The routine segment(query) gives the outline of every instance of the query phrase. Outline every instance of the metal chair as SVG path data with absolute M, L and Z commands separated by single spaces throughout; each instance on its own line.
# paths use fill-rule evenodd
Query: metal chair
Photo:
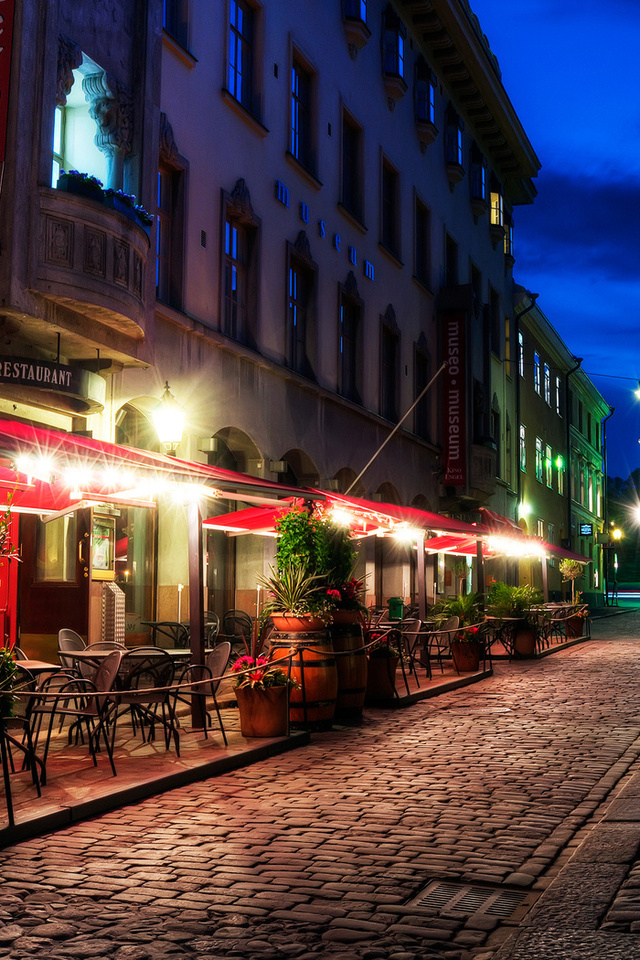
M 40 728 L 40 721 L 45 717 L 49 717 L 46 742 L 42 758 L 42 784 L 46 779 L 46 764 L 55 717 L 73 718 L 71 730 L 84 724 L 87 734 L 89 747 L 94 765 L 97 766 L 97 752 L 102 734 L 113 774 L 116 775 L 111 742 L 107 733 L 107 721 L 113 706 L 111 692 L 114 688 L 118 671 L 123 654 L 123 650 L 112 650 L 98 667 L 93 681 L 81 678 L 52 677 L 50 681 L 63 684 L 55 691 L 54 699 L 41 697 L 33 706 L 31 714 L 31 725 L 35 750 Z M 39 689 L 40 694 L 48 693 L 53 688 L 44 686 Z
M 182 696 L 177 690 L 174 701 L 174 708 L 178 699 L 185 700 L 194 695 L 200 698 L 202 711 L 204 716 L 204 728 L 205 738 L 208 738 L 207 725 L 212 726 L 211 714 L 206 710 L 206 700 L 208 696 L 212 698 L 214 707 L 224 742 L 227 746 L 227 739 L 216 695 L 218 689 L 231 655 L 231 642 L 225 641 L 217 646 L 208 656 L 206 664 L 193 664 L 185 668 L 179 680 L 179 685 L 195 684 L 191 691 L 182 690 Z
M 120 707 L 124 706 L 131 712 L 132 724 L 135 732 L 139 726 L 144 740 L 154 740 L 156 723 L 161 724 L 164 730 L 165 746 L 168 750 L 172 737 L 179 757 L 179 732 L 174 706 L 175 699 L 171 687 L 174 681 L 176 666 L 172 657 L 160 648 L 147 647 L 142 655 L 140 648 L 130 650 L 123 658 L 124 665 L 120 668 L 121 686 L 114 698 L 116 706 L 112 727 L 112 741 L 114 739 Z M 145 725 L 149 728 L 148 738 L 145 735 Z
M 152 636 L 153 644 L 160 648 L 188 648 L 190 641 L 190 631 L 188 625 L 175 621 L 165 621 L 155 623 L 152 628 Z
M 222 623 L 224 636 L 230 640 L 232 646 L 240 643 L 248 649 L 251 642 L 253 627 L 253 622 L 251 617 L 245 612 L 238 610 L 231 610 L 224 613 Z
M 64 671 L 81 674 L 80 664 L 71 654 L 75 651 L 80 651 L 86 649 L 86 644 L 82 637 L 74 631 L 69 628 L 62 628 L 58 633 L 58 657 L 61 665 Z
M 215 612 L 205 612 L 204 633 L 205 645 L 209 646 L 213 646 L 220 631 L 220 618 Z
M 432 632 L 427 639 L 426 649 L 429 657 L 431 658 L 435 657 L 439 663 L 442 673 L 444 672 L 443 659 L 451 659 L 451 635 L 459 626 L 459 616 L 452 616 L 443 621 L 440 625 L 439 629 Z

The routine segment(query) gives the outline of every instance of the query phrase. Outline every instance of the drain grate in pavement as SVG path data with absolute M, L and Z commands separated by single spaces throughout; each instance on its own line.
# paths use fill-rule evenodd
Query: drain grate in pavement
M 469 917 L 479 914 L 504 919 L 511 919 L 518 909 L 524 906 L 528 896 L 527 891 L 506 889 L 477 885 L 432 881 L 421 893 L 410 901 L 410 905 L 433 909 L 439 913 L 454 913 Z

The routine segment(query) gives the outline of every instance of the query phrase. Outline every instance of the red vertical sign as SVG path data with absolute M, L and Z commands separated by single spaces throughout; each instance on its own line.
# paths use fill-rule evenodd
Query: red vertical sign
M 14 13 L 14 0 L 0 0 L 0 162 L 4 162 L 5 156 L 6 140 L 8 113 L 8 106 L 11 60 Z
M 443 343 L 443 360 L 448 363 L 443 375 L 443 486 L 464 486 L 466 482 L 466 386 L 465 339 L 465 314 L 453 314 L 444 316 Z

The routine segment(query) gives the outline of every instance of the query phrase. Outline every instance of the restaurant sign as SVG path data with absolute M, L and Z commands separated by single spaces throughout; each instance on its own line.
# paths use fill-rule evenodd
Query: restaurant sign
M 5 157 L 8 116 L 8 104 L 12 46 L 14 11 L 14 0 L 0 0 L 0 163 L 4 162 Z
M 80 387 L 81 371 L 62 364 L 41 360 L 37 360 L 13 357 L 5 358 L 0 357 L 0 383 L 31 387 L 73 393 L 79 393 Z
M 465 314 L 445 314 L 443 333 L 443 359 L 447 364 L 443 376 L 443 478 L 442 482 L 444 486 L 464 486 L 466 482 L 466 419 L 465 334 Z

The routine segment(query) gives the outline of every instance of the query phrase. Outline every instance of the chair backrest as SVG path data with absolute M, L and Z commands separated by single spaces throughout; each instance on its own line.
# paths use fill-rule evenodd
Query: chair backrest
M 126 651 L 127 649 L 125 645 L 115 641 L 97 641 L 87 645 L 85 648 L 87 652 L 96 651 L 96 652 L 105 651 L 116 651 L 114 650 Z
M 143 649 L 145 654 L 141 655 L 140 650 L 133 650 L 125 654 L 124 661 L 121 667 L 122 684 L 126 690 L 139 692 L 156 688 L 162 688 L 170 686 L 174 679 L 176 668 L 173 658 L 160 648 L 152 647 Z
M 443 621 L 439 629 L 443 632 L 454 630 L 458 628 L 459 624 L 459 616 L 452 616 Z
M 154 641 L 159 648 L 167 647 L 178 648 L 185 648 L 189 646 L 190 635 L 189 628 L 184 624 L 174 621 L 167 621 L 163 622 L 157 622 L 154 626 L 153 631 Z
M 401 630 L 403 637 L 410 637 L 415 635 L 420 632 L 422 625 L 421 619 L 415 619 L 413 620 L 409 620 L 404 622 Z
M 36 679 L 26 668 L 18 666 L 16 677 L 16 681 L 12 692 L 14 697 L 12 712 L 12 720 L 18 723 L 28 721 L 31 713 L 31 708 L 34 702 L 32 694 L 36 691 L 37 687 Z
M 85 649 L 86 645 L 83 639 L 73 631 L 65 629 L 58 632 L 58 658 L 63 669 L 72 671 L 77 668 L 77 661 L 68 654 Z
M 205 612 L 204 619 L 204 635 L 205 641 L 208 645 L 212 645 L 220 630 L 220 618 L 215 612 Z
M 73 647 L 65 647 L 62 649 L 83 649 L 86 645 L 84 639 L 75 631 L 69 628 L 61 628 L 58 633 L 58 647 L 61 648 L 61 641 L 71 641 L 80 645 Z
M 230 610 L 225 613 L 223 617 L 223 631 L 226 636 L 233 637 L 242 638 L 248 641 L 251 637 L 253 624 L 251 617 L 245 612 L 238 610 Z
M 214 648 L 207 656 L 206 661 L 206 665 L 211 672 L 212 678 L 212 693 L 216 692 L 229 661 L 231 653 L 231 643 L 228 641 L 223 641 Z
M 123 649 L 117 649 L 110 652 L 100 664 L 95 673 L 93 681 L 98 692 L 111 691 L 114 689 L 116 679 L 123 655 Z M 108 695 L 93 697 L 93 704 L 89 703 L 89 712 L 101 712 L 106 702 L 110 699 Z
M 12 649 L 13 656 L 15 661 L 28 660 L 27 656 L 19 646 L 15 645 Z

